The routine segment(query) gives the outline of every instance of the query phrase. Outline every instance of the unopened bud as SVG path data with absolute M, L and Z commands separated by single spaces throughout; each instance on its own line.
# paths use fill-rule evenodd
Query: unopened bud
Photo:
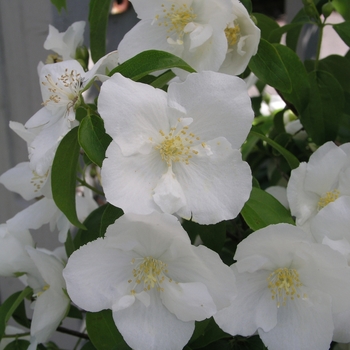
M 323 14 L 325 18 L 329 17 L 332 12 L 333 12 L 334 8 L 333 4 L 330 2 L 325 3 L 322 7 L 322 14 Z

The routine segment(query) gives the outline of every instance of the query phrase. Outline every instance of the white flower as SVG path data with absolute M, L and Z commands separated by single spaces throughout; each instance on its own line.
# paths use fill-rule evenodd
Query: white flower
M 48 254 L 32 247 L 26 247 L 27 252 L 37 268 L 37 279 L 41 280 L 41 284 L 32 286 L 29 279 L 29 285 L 33 288 L 36 298 L 35 302 L 33 303 L 34 311 L 31 326 L 31 344 L 28 349 L 35 350 L 38 343 L 46 342 L 59 325 L 62 320 L 65 316 L 68 310 L 70 304 L 70 300 L 67 296 L 64 290 L 66 286 L 62 275 L 63 263 L 52 254 Z
M 238 75 L 244 72 L 247 67 L 250 60 L 257 52 L 260 39 L 260 30 L 254 23 L 250 17 L 248 12 L 242 3 L 237 0 L 231 0 L 232 4 L 232 10 L 234 17 L 233 21 L 229 23 L 225 29 L 225 33 L 227 40 L 228 47 L 225 59 L 220 68 L 219 71 L 227 74 Z
M 220 309 L 229 305 L 235 294 L 235 283 L 233 274 L 229 267 L 223 264 L 218 255 L 204 246 L 195 247 L 191 245 L 188 236 L 176 218 L 170 215 L 155 212 L 149 215 L 126 214 L 108 227 L 105 238 L 100 238 L 83 246 L 71 255 L 63 272 L 67 285 L 67 291 L 73 302 L 85 310 L 95 312 L 105 309 L 112 309 L 114 322 L 130 347 L 134 349 L 182 349 L 193 334 L 195 320 L 199 321 L 210 317 Z
M 315 151 L 311 156 L 308 163 L 302 162 L 298 168 L 293 170 L 287 186 L 287 195 L 292 215 L 296 216 L 296 221 L 297 225 L 308 228 L 310 219 L 319 213 L 326 206 L 340 197 L 345 195 L 350 196 L 350 144 L 345 144 L 339 147 L 332 142 L 327 142 Z
M 107 80 L 106 72 L 113 68 L 117 65 L 118 55 L 116 52 L 112 52 L 99 60 L 90 71 L 85 73 L 78 61 L 70 60 L 53 64 L 44 65 L 40 71 L 39 77 L 44 107 L 35 114 L 26 122 L 25 127 L 30 130 L 40 129 L 37 135 L 29 145 L 29 156 L 32 169 L 38 174 L 42 176 L 47 172 L 52 163 L 57 148 L 60 141 L 68 132 L 68 131 L 79 123 L 75 120 L 75 109 L 80 103 L 81 95 L 91 84 L 96 77 L 102 81 Z
M 85 26 L 85 21 L 80 21 L 74 23 L 67 28 L 66 32 L 59 32 L 56 28 L 49 24 L 49 33 L 47 38 L 43 45 L 46 50 L 51 50 L 55 52 L 60 56 L 59 59 L 64 61 L 66 60 L 75 59 L 75 54 L 78 47 L 83 45 L 84 36 L 83 38 Z
M 313 349 L 328 350 L 333 336 L 334 323 L 332 315 L 350 307 L 350 270 L 345 260 L 339 253 L 324 245 L 307 241 L 303 229 L 287 224 L 270 225 L 253 233 L 239 244 L 234 259 L 238 261 L 231 266 L 236 276 L 238 291 L 237 297 L 230 306 L 220 311 L 213 318 L 224 331 L 234 335 L 251 336 L 257 331 L 262 340 L 269 350 L 308 350 Z
M 246 68 L 251 57 L 256 54 L 260 40 L 260 30 L 251 19 L 245 7 L 237 0 L 153 0 L 146 3 L 141 0 L 132 0 L 133 5 L 141 21 L 125 35 L 118 48 L 122 62 L 145 50 L 156 49 L 172 53 L 180 57 L 197 71 L 210 70 L 235 75 L 241 74 Z
M 108 201 L 126 212 L 147 214 L 155 210 L 173 214 L 205 224 L 211 224 L 237 216 L 243 205 L 248 200 L 251 189 L 251 174 L 249 166 L 241 160 L 241 155 L 238 149 L 244 141 L 251 126 L 253 114 L 244 82 L 239 78 L 218 73 L 203 72 L 189 75 L 185 82 L 169 84 L 168 93 L 144 84 L 134 82 L 118 74 L 112 77 L 102 85 L 98 106 L 100 114 L 104 120 L 106 131 L 113 139 L 107 150 L 101 173 L 104 190 Z M 196 97 L 192 98 L 195 91 Z

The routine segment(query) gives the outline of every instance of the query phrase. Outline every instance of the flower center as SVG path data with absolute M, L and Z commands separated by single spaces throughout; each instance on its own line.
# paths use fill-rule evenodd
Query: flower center
M 227 39 L 228 45 L 229 46 L 234 46 L 238 41 L 240 37 L 240 26 L 237 24 L 233 24 L 233 26 L 227 26 L 225 30 L 225 34 Z
M 51 287 L 49 286 L 51 285 L 47 284 L 43 286 L 42 289 L 37 292 L 38 293 L 33 294 L 33 297 L 36 298 L 43 294 L 46 291 Z
M 319 200 L 317 205 L 317 209 L 320 210 L 326 206 L 330 203 L 335 201 L 340 195 L 340 191 L 336 189 L 335 190 L 329 191 L 324 194 Z
M 283 268 L 279 268 L 272 272 L 267 279 L 268 281 L 268 288 L 270 289 L 271 295 L 273 300 L 276 300 L 278 309 L 282 305 L 286 305 L 287 299 L 294 300 L 295 296 L 300 299 L 300 295 L 298 292 L 299 288 L 303 286 L 299 279 L 299 275 L 297 270 L 293 269 Z M 305 293 L 302 297 L 306 297 Z
M 49 170 L 42 176 L 38 174 L 34 171 L 32 171 L 33 175 L 30 182 L 34 187 L 35 188 L 34 192 L 39 192 L 41 188 L 44 184 L 46 181 L 49 171 Z
M 167 264 L 163 262 L 152 257 L 144 257 L 142 261 L 138 263 L 132 271 L 134 279 L 127 281 L 130 283 L 134 281 L 136 285 L 134 287 L 131 291 L 131 295 L 136 293 L 135 287 L 143 282 L 143 290 L 148 291 L 156 286 L 158 291 L 163 291 L 163 288 L 160 287 L 161 283 L 166 279 L 165 274 L 169 271 L 165 268 L 167 268 Z M 132 264 L 136 263 L 136 259 L 132 259 Z M 168 280 L 171 282 L 171 279 Z
M 47 100 L 42 103 L 45 107 L 49 104 L 67 104 L 67 111 L 74 106 L 78 99 L 80 91 L 83 85 L 83 80 L 80 73 L 77 73 L 74 69 L 69 73 L 67 68 L 64 73 L 59 77 L 56 82 L 54 80 L 50 74 L 45 76 L 46 80 L 41 83 L 46 87 L 51 94 Z
M 57 54 L 49 54 L 46 59 L 45 64 L 52 64 L 56 63 L 61 62 L 63 61 L 62 57 Z
M 155 17 L 155 21 L 157 21 L 159 26 L 167 27 L 167 33 L 176 32 L 181 40 L 184 34 L 184 30 L 187 24 L 190 23 L 196 19 L 197 15 L 193 13 L 193 8 L 189 7 L 185 4 L 178 5 L 172 4 L 170 8 L 167 9 L 164 4 L 161 4 L 162 10 L 161 14 L 157 14 Z
M 159 132 L 163 138 L 163 141 L 155 147 L 160 153 L 163 160 L 165 160 L 168 166 L 172 166 L 172 162 L 177 162 L 182 161 L 188 164 L 190 159 L 192 158 L 193 154 L 198 154 L 198 151 L 191 149 L 194 141 L 201 139 L 194 134 L 188 132 L 188 126 L 184 126 L 183 128 L 176 133 L 176 127 L 171 128 L 169 133 L 167 136 L 161 129 Z

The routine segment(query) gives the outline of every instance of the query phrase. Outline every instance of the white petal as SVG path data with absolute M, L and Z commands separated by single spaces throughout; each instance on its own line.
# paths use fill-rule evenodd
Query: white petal
M 165 290 L 159 293 L 164 305 L 166 306 L 169 311 L 176 315 L 177 318 L 185 322 L 194 320 L 201 321 L 214 315 L 217 311 L 216 306 L 206 286 L 202 282 L 180 283 L 170 282 L 166 279 L 160 286 Z
M 142 302 L 136 301 L 131 307 L 113 313 L 115 324 L 129 346 L 136 350 L 160 349 L 165 350 L 182 350 L 190 338 L 194 330 L 194 321 L 184 322 L 178 319 L 164 307 L 159 297 L 156 292 L 151 293 L 151 303 L 149 307 L 145 307 Z
M 188 165 L 180 162 L 173 164 L 173 170 L 186 196 L 187 204 L 185 208 L 179 210 L 177 214 L 185 218 L 191 218 L 201 224 L 213 224 L 223 220 L 228 220 L 236 217 L 249 197 L 252 185 L 251 178 L 251 171 L 247 163 L 242 161 L 240 152 L 232 149 L 228 141 L 223 138 L 218 138 L 205 144 L 213 155 L 207 156 L 205 151 L 201 145 L 196 148 L 199 153 L 191 158 Z
M 127 157 L 123 156 L 119 147 L 113 140 L 106 151 L 106 158 L 103 163 L 101 173 L 103 186 L 107 201 L 118 207 L 122 208 L 125 213 L 131 212 L 142 214 L 148 214 L 154 210 L 159 210 L 153 199 L 153 191 L 157 184 L 162 174 L 166 172 L 167 168 L 167 164 L 161 160 L 159 152 L 154 151 L 149 154 L 137 154 Z
M 104 239 L 100 238 L 95 241 L 89 243 L 73 253 L 68 260 L 66 268 L 62 272 L 67 285 L 67 291 L 72 300 L 79 306 L 88 311 L 94 312 L 109 308 L 120 302 L 120 298 L 130 293 L 132 286 L 128 285 L 127 281 L 132 277 L 132 270 L 133 266 L 131 262 L 133 257 L 132 253 L 119 250 L 111 244 L 108 238 Z
M 314 292 L 310 297 L 310 303 L 298 298 L 292 301 L 288 301 L 286 305 L 279 308 L 278 310 L 276 327 L 266 332 L 259 328 L 259 334 L 265 345 L 271 350 L 280 350 L 282 343 L 285 350 L 308 350 L 313 349 L 324 350 L 328 350 L 332 340 L 333 326 L 331 311 L 331 300 L 328 296 Z
M 169 124 L 167 116 L 167 109 L 166 94 L 163 90 L 155 89 L 148 85 L 134 82 L 126 78 L 119 74 L 115 74 L 102 85 L 98 107 L 100 113 L 104 121 L 106 132 L 117 142 L 125 156 L 131 155 L 136 152 L 145 153 L 149 153 L 151 139 L 160 138 L 159 130 L 163 130 L 166 134 L 169 130 Z
M 193 118 L 193 122 L 190 128 L 193 133 L 201 138 L 201 142 L 212 140 L 218 137 L 224 137 L 231 143 L 232 147 L 238 149 L 242 144 L 246 138 L 251 126 L 254 114 L 251 107 L 250 99 L 247 93 L 247 89 L 244 81 L 236 77 L 213 72 L 203 72 L 196 74 L 190 74 L 184 83 L 171 83 L 168 90 L 168 101 L 170 107 L 177 108 L 177 106 L 182 106 L 186 112 L 187 116 Z M 196 98 L 193 98 L 193 91 L 196 91 Z
M 173 214 L 186 205 L 186 198 L 182 189 L 173 172 L 172 171 L 171 167 L 169 167 L 167 173 L 163 174 L 154 190 L 153 198 L 155 202 L 160 208 L 163 212 Z

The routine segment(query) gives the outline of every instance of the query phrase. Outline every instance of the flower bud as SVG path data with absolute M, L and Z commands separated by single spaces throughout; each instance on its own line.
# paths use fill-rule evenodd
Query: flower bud
M 323 14 L 325 18 L 329 17 L 332 12 L 333 12 L 334 8 L 333 4 L 330 2 L 325 3 L 322 7 L 322 14 Z

